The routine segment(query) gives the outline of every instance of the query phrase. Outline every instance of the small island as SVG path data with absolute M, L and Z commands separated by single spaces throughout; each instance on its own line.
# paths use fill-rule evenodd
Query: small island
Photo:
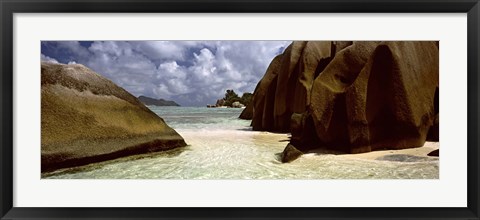
M 146 105 L 159 106 L 181 106 L 174 101 L 161 99 L 156 99 L 149 97 L 143 96 L 139 96 L 138 99 L 140 101 L 144 104 Z
M 225 97 L 217 100 L 215 105 L 208 104 L 207 107 L 210 108 L 244 108 L 251 102 L 253 95 L 252 93 L 243 93 L 242 97 L 240 97 L 233 91 L 235 90 L 226 90 Z

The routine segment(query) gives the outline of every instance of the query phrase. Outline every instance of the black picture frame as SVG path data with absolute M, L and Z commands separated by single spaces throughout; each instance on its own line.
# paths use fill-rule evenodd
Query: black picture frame
M 87 0 L 83 1 L 49 0 L 0 0 L 1 16 L 1 37 L 0 48 L 2 48 L 0 63 L 1 69 L 0 79 L 1 85 L 0 146 L 0 185 L 0 219 L 125 219 L 153 218 L 168 219 L 324 219 L 367 219 L 378 218 L 415 219 L 479 219 L 479 137 L 479 119 L 478 115 L 479 99 L 479 21 L 480 4 L 478 0 L 407 0 L 403 1 L 393 0 L 340 0 L 336 1 L 326 0 L 201 0 Z M 468 159 L 468 207 L 464 208 L 274 208 L 40 208 L 27 208 L 13 207 L 13 119 L 13 13 L 84 13 L 170 13 L 174 12 L 189 13 L 280 13 L 406 13 L 420 12 L 425 13 L 467 13 L 468 31 Z

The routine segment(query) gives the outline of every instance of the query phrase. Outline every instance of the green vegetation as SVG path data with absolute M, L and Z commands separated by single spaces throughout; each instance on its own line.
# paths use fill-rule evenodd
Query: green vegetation
M 246 106 L 251 102 L 253 98 L 253 94 L 251 93 L 245 92 L 247 93 L 245 93 L 242 95 L 241 100 L 240 102 Z
M 242 97 L 240 97 L 233 91 L 235 90 L 226 90 L 225 97 L 217 102 L 217 105 L 222 104 L 220 105 L 225 106 L 234 107 L 233 104 L 233 103 L 238 102 L 244 105 L 245 106 L 247 105 L 251 102 L 253 95 L 252 93 L 243 93 Z M 223 102 L 219 102 L 222 100 L 223 100 Z
M 240 97 L 233 91 L 235 90 L 226 90 L 225 96 L 224 99 L 225 101 L 223 105 L 225 106 L 229 106 L 231 107 L 234 102 L 239 101 L 240 101 Z

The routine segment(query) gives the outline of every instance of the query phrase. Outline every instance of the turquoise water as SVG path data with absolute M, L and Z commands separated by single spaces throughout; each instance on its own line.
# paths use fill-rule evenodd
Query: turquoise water
M 267 132 L 252 131 L 249 126 L 251 121 L 238 119 L 239 115 L 243 109 L 194 107 L 159 107 L 149 106 L 151 110 L 160 116 L 186 140 L 188 147 L 147 155 L 138 155 L 76 168 L 66 169 L 44 175 L 43 178 L 74 179 L 437 179 L 439 175 L 439 162 L 437 158 L 423 157 L 405 157 L 392 151 L 388 152 L 394 159 L 408 158 L 402 161 L 385 160 L 386 156 L 380 159 L 365 158 L 348 155 L 338 155 L 326 153 L 314 153 L 306 154 L 291 163 L 283 164 L 279 162 L 278 155 L 284 149 L 288 142 L 288 134 L 278 134 Z
M 239 116 L 243 109 L 239 108 L 217 108 L 195 107 L 166 107 L 148 106 L 152 111 L 164 119 L 168 125 L 176 130 L 201 130 L 206 131 L 210 130 L 223 129 L 236 130 L 234 129 L 251 130 L 249 126 L 251 121 L 238 119 Z

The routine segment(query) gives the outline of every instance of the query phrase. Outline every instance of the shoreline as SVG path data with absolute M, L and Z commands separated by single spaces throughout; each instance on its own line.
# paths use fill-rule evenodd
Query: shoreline
M 439 142 L 426 142 L 423 147 L 397 150 L 384 150 L 358 154 L 347 154 L 319 149 L 310 151 L 291 163 L 281 163 L 277 154 L 281 153 L 287 144 L 290 134 L 259 131 L 235 130 L 204 130 L 200 132 L 187 129 L 177 129 L 189 145 L 185 147 L 156 153 L 135 155 L 112 160 L 59 170 L 42 174 L 42 178 L 80 178 L 139 179 L 359 179 L 438 179 L 438 157 L 426 156 L 429 152 L 439 148 Z M 251 171 L 238 173 L 234 172 L 239 166 L 246 167 Z M 124 170 L 124 167 L 132 167 L 141 167 L 130 170 Z M 416 170 L 417 166 L 421 169 L 411 172 L 407 172 L 403 169 Z M 429 176 L 422 176 L 421 172 L 432 174 Z M 378 159 L 389 155 L 393 157 L 384 159 Z M 162 174 L 160 170 L 171 170 Z M 123 171 L 116 175 L 116 169 Z M 113 173 L 105 175 L 106 170 Z M 352 171 L 356 175 L 350 176 Z M 173 165 L 178 165 L 175 170 Z
M 424 157 L 439 158 L 426 155 L 434 150 L 439 149 L 439 142 L 428 142 L 428 141 L 421 147 L 404 149 L 394 150 L 383 150 L 373 151 L 365 153 L 355 154 L 351 154 L 339 155 L 346 158 L 372 159 L 376 159 L 380 157 L 385 156 L 396 154 L 402 154 L 414 156 Z
M 277 133 L 265 131 L 233 130 L 213 130 L 200 133 L 186 129 L 176 129 L 189 143 L 198 144 L 197 142 L 202 139 L 197 139 L 199 135 L 208 138 L 212 138 L 219 139 L 223 138 L 230 139 L 230 134 L 237 138 L 241 142 L 245 141 L 248 142 L 256 142 L 256 145 L 268 145 L 272 148 L 283 150 L 287 145 L 290 139 L 291 133 Z M 398 149 L 376 150 L 369 152 L 353 154 L 321 148 L 310 150 L 302 155 L 301 157 L 317 157 L 323 155 L 330 155 L 345 159 L 353 159 L 376 160 L 379 158 L 392 155 L 406 155 L 416 157 L 438 158 L 440 157 L 428 156 L 427 154 L 435 150 L 439 149 L 440 142 L 434 142 L 426 141 L 424 145 L 421 147 L 402 149 Z M 245 136 L 247 139 L 242 140 Z M 282 154 L 282 151 L 277 152 Z M 400 160 L 399 162 L 405 162 Z M 290 162 L 294 163 L 295 161 Z
M 437 158 L 439 157 L 428 156 L 427 154 L 439 148 L 439 142 L 432 142 L 426 141 L 422 147 L 392 150 L 376 150 L 369 152 L 364 153 L 352 154 L 341 152 L 325 149 L 314 149 L 309 151 L 304 155 L 313 154 L 318 154 L 323 155 L 332 154 L 336 156 L 348 159 L 358 159 L 375 160 L 381 157 L 392 155 L 399 155 L 399 154 L 412 156 L 419 157 L 424 157 Z

